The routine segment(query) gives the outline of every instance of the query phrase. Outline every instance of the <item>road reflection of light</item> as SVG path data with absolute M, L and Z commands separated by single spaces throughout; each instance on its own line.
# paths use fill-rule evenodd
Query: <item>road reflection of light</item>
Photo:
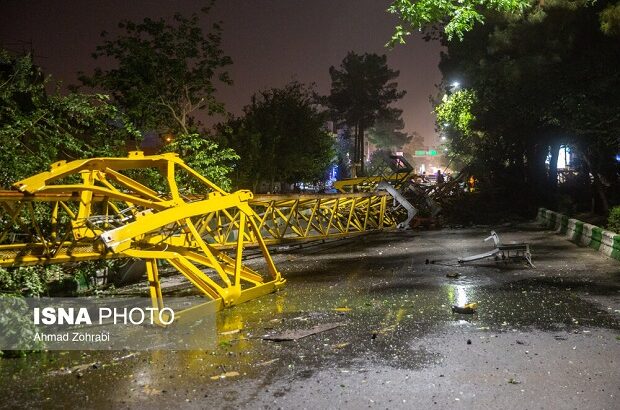
M 456 285 L 456 303 L 454 303 L 458 306 L 463 306 L 468 303 L 467 295 L 464 286 Z

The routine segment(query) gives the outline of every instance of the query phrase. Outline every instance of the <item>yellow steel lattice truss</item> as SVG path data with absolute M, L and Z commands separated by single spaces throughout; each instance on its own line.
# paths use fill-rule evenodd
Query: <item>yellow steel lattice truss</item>
M 412 172 L 398 172 L 387 175 L 372 176 L 352 178 L 335 181 L 333 185 L 336 190 L 343 193 L 356 191 L 363 192 L 370 192 L 375 191 L 379 183 L 385 181 L 389 182 L 394 186 L 399 189 L 416 175 Z
M 244 190 L 228 193 L 194 171 L 174 154 L 146 156 L 136 150 L 126 158 L 99 158 L 56 163 L 47 171 L 13 184 L 14 191 L 0 191 L 0 266 L 7 267 L 62 263 L 114 258 L 136 258 L 145 260 L 153 306 L 161 310 L 163 303 L 157 260 L 165 261 L 179 271 L 207 297 L 216 301 L 220 309 L 275 291 L 284 285 L 285 281 L 276 268 L 266 245 L 286 242 L 344 237 L 395 226 L 396 222 L 387 211 L 388 196 L 383 193 L 320 195 L 272 195 L 253 197 L 252 193 Z M 263 258 L 262 271 L 252 269 L 242 262 L 244 251 L 251 247 L 258 248 Z M 146 175 L 153 186 L 147 186 L 139 182 Z
M 348 237 L 395 226 L 396 222 L 388 211 L 387 206 L 390 196 L 382 192 L 374 193 L 342 194 L 300 194 L 278 195 L 256 195 L 249 203 L 256 216 L 257 225 L 264 241 L 267 245 Z M 201 232 L 205 232 L 217 242 L 216 246 L 229 247 L 235 243 L 235 228 L 239 215 L 225 210 L 206 215 L 199 227 Z

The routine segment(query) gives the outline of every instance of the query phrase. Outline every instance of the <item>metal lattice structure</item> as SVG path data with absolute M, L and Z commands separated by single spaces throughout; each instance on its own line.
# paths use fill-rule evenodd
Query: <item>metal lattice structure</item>
M 403 157 L 399 155 L 391 155 L 382 159 L 384 163 L 374 170 L 374 174 L 369 176 L 345 179 L 334 182 L 334 188 L 343 193 L 350 192 L 372 192 L 383 189 L 387 189 L 390 185 L 398 194 L 392 192 L 392 196 L 403 206 L 397 219 L 403 221 L 400 226 L 405 225 L 412 221 L 411 226 L 415 227 L 418 221 L 411 220 L 420 211 L 427 215 L 426 219 L 437 217 L 444 207 L 450 203 L 463 192 L 461 184 L 468 171 L 463 169 L 457 176 L 450 179 L 450 181 L 438 184 L 430 181 L 423 176 L 417 175 L 409 162 Z M 406 217 L 404 212 L 405 208 L 408 212 Z M 392 213 L 399 213 L 396 208 Z M 410 206 L 416 210 L 411 210 Z
M 54 163 L 50 170 L 17 182 L 13 191 L 0 191 L 0 266 L 5 267 L 40 265 L 117 258 L 137 258 L 145 261 L 153 307 L 160 309 L 164 307 L 157 261 L 164 261 L 176 269 L 209 298 L 215 300 L 221 309 L 275 291 L 286 283 L 276 268 L 267 248 L 269 244 L 344 237 L 395 226 L 396 222 L 388 211 L 388 194 L 372 193 L 321 195 L 265 195 L 254 197 L 250 191 L 226 192 L 193 170 L 174 154 L 146 156 L 135 150 L 126 158 L 100 158 Z M 263 259 L 264 273 L 253 269 L 243 263 L 244 251 L 251 247 L 259 249 Z M 153 186 L 147 186 L 137 181 L 147 173 Z M 190 187 L 192 192 L 185 192 L 181 187 Z
M 382 191 L 375 193 L 341 194 L 295 194 L 273 195 L 256 195 L 249 203 L 256 216 L 256 222 L 263 241 L 269 245 L 348 237 L 395 226 L 397 222 L 388 210 L 388 203 L 391 197 Z M 239 214 L 223 210 L 205 215 L 198 227 L 200 232 L 204 232 L 215 241 L 214 247 L 228 248 L 234 245 Z M 258 241 L 253 235 L 247 240 L 250 246 Z
M 249 205 L 252 193 L 248 191 L 227 193 L 191 169 L 174 154 L 145 156 L 140 152 L 133 152 L 126 158 L 101 158 L 55 163 L 50 170 L 18 182 L 14 186 L 17 191 L 0 191 L 1 222 L 0 247 L 0 266 L 6 267 L 73 262 L 110 258 L 137 258 L 145 260 L 153 305 L 161 310 L 163 303 L 157 260 L 164 260 L 174 267 L 208 297 L 218 302 L 219 308 L 236 304 L 278 289 L 285 282 L 276 268 L 258 229 L 255 215 Z M 199 232 L 197 226 L 206 214 L 227 211 L 237 213 L 236 234 L 232 252 L 226 253 L 210 244 L 205 231 Z M 260 247 L 267 271 L 260 273 L 241 263 L 245 244 L 251 238 Z M 150 171 L 160 171 L 163 180 L 159 190 L 139 183 L 131 174 Z M 177 185 L 178 181 L 190 182 L 200 190 L 190 197 L 183 196 Z
M 387 182 L 395 188 L 399 190 L 403 189 L 416 175 L 410 163 L 402 155 L 391 155 L 383 159 L 383 163 L 371 172 L 368 176 L 345 179 L 335 181 L 333 185 L 335 189 L 342 193 L 351 192 L 373 192 L 381 182 Z

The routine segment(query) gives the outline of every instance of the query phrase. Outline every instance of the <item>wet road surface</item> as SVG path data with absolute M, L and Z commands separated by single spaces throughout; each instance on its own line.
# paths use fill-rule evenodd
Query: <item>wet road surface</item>
M 491 229 L 485 227 L 423 232 L 389 232 L 297 249 L 275 255 L 276 264 L 288 280 L 285 290 L 218 313 L 218 344 L 210 351 L 178 352 L 48 352 L 17 359 L 0 359 L 1 403 L 2 407 L 185 408 L 537 408 L 620 409 L 620 263 L 587 248 L 581 248 L 533 225 L 498 229 L 503 241 L 530 241 L 535 269 L 522 262 L 482 261 L 459 267 L 457 258 L 489 250 L 491 244 L 482 242 Z M 294 341 L 274 342 L 261 337 L 330 323 L 342 326 Z M 479 304 L 475 315 L 452 314 L 450 307 L 472 302 Z M 98 364 L 70 373 L 61 370 L 89 363 Z M 445 276 L 459 273 L 458 279 Z

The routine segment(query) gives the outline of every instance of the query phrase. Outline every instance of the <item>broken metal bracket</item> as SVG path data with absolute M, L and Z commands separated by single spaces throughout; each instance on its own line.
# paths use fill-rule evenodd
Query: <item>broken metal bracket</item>
M 518 259 L 516 258 L 525 259 L 532 268 L 535 268 L 532 261 L 529 243 L 517 243 L 515 242 L 506 244 L 501 242 L 496 232 L 492 231 L 490 236 L 484 239 L 484 241 L 493 240 L 495 247 L 493 250 L 486 252 L 458 259 L 458 263 L 460 264 L 474 261 L 492 257 L 496 260 L 503 259 L 501 260 Z

